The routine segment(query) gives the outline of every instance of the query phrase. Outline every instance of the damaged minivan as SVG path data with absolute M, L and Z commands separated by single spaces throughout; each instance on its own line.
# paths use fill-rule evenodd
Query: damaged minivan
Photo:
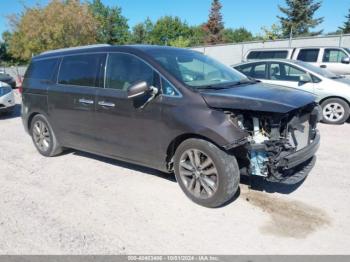
M 196 51 L 168 47 L 150 46 L 119 46 L 99 45 L 50 51 L 34 57 L 26 73 L 23 86 L 22 120 L 38 151 L 45 156 L 54 156 L 60 154 L 67 147 L 121 160 L 175 174 L 180 187 L 191 200 L 206 207 L 218 207 L 232 199 L 238 189 L 241 175 L 262 177 L 268 181 L 287 184 L 297 184 L 305 178 L 315 164 L 315 155 L 321 140 L 316 124 L 321 120 L 321 113 L 313 95 L 302 91 L 273 85 L 264 84 L 246 77 L 240 73 Z

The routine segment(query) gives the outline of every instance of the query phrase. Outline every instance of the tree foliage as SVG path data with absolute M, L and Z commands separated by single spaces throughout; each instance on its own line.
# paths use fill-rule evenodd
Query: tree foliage
M 99 0 L 94 0 L 89 4 L 89 8 L 93 15 L 98 22 L 98 42 L 112 44 L 124 44 L 128 42 L 129 38 L 129 30 L 128 21 L 122 14 L 122 10 L 119 6 L 110 7 L 106 6 Z
M 261 39 L 266 41 L 269 40 L 276 40 L 282 38 L 283 36 L 282 28 L 277 24 L 272 24 L 270 28 L 266 27 L 265 26 L 260 29 L 263 31 L 263 36 L 262 34 Z
M 241 28 L 235 29 L 230 29 L 232 28 L 226 29 L 224 29 L 222 34 L 223 36 L 223 42 L 226 43 L 236 43 L 241 42 L 252 41 L 254 38 L 251 32 L 250 32 L 246 29 L 242 27 Z
M 324 18 L 314 18 L 315 13 L 321 6 L 321 2 L 313 0 L 286 0 L 287 7 L 278 6 L 280 10 L 285 16 L 278 16 L 279 20 L 280 20 L 283 32 L 283 36 L 288 37 L 290 34 L 290 32 L 293 32 L 293 36 L 299 36 L 318 35 L 322 33 L 322 31 L 314 32 L 310 32 L 310 30 L 316 27 L 323 22 Z
M 350 10 L 349 8 L 348 14 L 349 15 L 345 16 L 346 20 L 344 23 L 345 24 L 341 27 L 338 28 L 345 34 L 349 34 L 350 32 Z
M 152 43 L 151 38 L 151 32 L 152 32 L 154 27 L 153 22 L 149 19 L 151 18 L 147 18 L 143 23 L 136 24 L 132 29 L 131 39 L 129 40 L 133 43 L 140 44 L 150 44 Z
M 43 51 L 55 49 L 97 43 L 97 23 L 86 4 L 82 4 L 77 0 L 69 0 L 63 1 L 57 0 L 53 0 L 45 7 L 38 6 L 31 8 L 25 8 L 24 12 L 19 15 L 13 16 L 9 18 L 13 28 L 13 33 L 9 43 L 9 52 L 16 58 L 26 60 L 30 59 L 32 55 L 37 54 Z
M 207 35 L 206 42 L 213 45 L 217 44 L 222 43 L 223 39 L 223 38 L 222 34 L 224 29 L 224 25 L 222 16 L 221 12 L 222 6 L 220 0 L 213 0 L 211 7 L 211 8 L 208 21 L 205 25 L 205 30 L 207 31 Z
M 151 43 L 154 44 L 164 45 L 168 45 L 173 41 L 177 40 L 181 37 L 185 38 L 189 38 L 190 36 L 190 27 L 178 17 L 166 16 L 164 16 L 157 20 L 157 21 L 154 25 L 153 29 L 150 34 Z

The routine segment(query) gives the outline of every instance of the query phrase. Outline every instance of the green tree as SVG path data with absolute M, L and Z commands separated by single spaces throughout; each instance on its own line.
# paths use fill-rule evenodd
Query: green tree
M 185 48 L 190 46 L 191 42 L 191 40 L 189 39 L 187 39 L 181 36 L 176 39 L 172 40 L 169 42 L 170 46 L 178 47 L 181 48 Z
M 250 32 L 246 29 L 242 27 L 243 28 L 234 29 L 228 28 L 230 29 L 224 29 L 222 34 L 223 36 L 223 42 L 228 43 L 235 43 L 248 41 L 252 41 L 254 38 L 251 32 Z
M 22 13 L 18 15 L 13 15 L 8 17 L 12 30 L 12 35 L 9 44 L 9 51 L 16 59 L 29 60 L 35 54 L 48 50 L 96 43 L 97 39 L 97 27 L 98 23 L 89 10 L 88 5 L 76 0 L 68 0 L 64 1 L 54 0 L 44 7 L 38 6 L 31 8 L 26 7 Z
M 262 27 L 261 29 L 263 32 L 263 36 L 262 34 L 261 38 L 266 41 L 269 40 L 276 40 L 282 38 L 283 36 L 282 28 L 278 25 L 276 24 L 272 24 L 270 28 L 266 27 Z
M 278 6 L 280 10 L 285 16 L 278 16 L 279 21 L 280 20 L 283 32 L 283 36 L 288 37 L 292 31 L 293 36 L 299 36 L 318 35 L 322 33 L 322 30 L 317 32 L 310 32 L 310 30 L 316 27 L 322 23 L 324 19 L 323 17 L 319 18 L 314 18 L 315 13 L 321 6 L 321 2 L 313 0 L 286 0 L 287 7 Z
M 221 12 L 222 6 L 220 0 L 213 0 L 211 7 L 211 8 L 208 21 L 205 25 L 205 31 L 206 29 L 208 35 L 207 36 L 206 42 L 213 45 L 217 44 L 222 43 L 223 39 L 223 35 L 224 25 L 222 16 Z
M 129 38 L 129 30 L 128 21 L 122 14 L 122 9 L 116 6 L 112 7 L 105 6 L 100 0 L 93 0 L 89 5 L 90 10 L 95 18 L 99 23 L 98 28 L 98 42 L 102 43 L 115 44 L 124 44 L 128 42 Z
M 339 27 L 340 30 L 345 34 L 346 34 L 350 33 L 350 10 L 349 8 L 348 14 L 349 15 L 345 16 L 346 20 L 344 23 L 345 24 L 341 27 Z
M 150 36 L 152 32 L 154 27 L 152 22 L 148 17 L 145 22 L 137 24 L 133 27 L 131 37 L 131 41 L 132 43 L 143 44 L 151 44 L 151 41 Z
M 173 41 L 177 40 L 180 36 L 186 39 L 190 37 L 190 29 L 186 22 L 184 22 L 178 17 L 166 16 L 159 19 L 158 19 L 154 25 L 153 29 L 150 34 L 150 39 L 153 44 L 166 45 L 170 44 L 171 41 Z
M 205 44 L 207 36 L 207 32 L 205 29 L 205 25 L 201 25 L 197 26 L 194 26 L 190 27 L 190 38 L 189 36 L 191 46 L 197 46 Z

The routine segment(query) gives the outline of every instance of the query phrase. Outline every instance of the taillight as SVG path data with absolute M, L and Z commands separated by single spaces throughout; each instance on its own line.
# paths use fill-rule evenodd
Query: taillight
M 18 90 L 21 95 L 23 92 L 23 90 L 22 83 L 18 86 Z

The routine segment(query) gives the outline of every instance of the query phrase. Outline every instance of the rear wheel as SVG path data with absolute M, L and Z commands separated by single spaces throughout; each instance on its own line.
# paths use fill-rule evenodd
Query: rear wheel
M 30 132 L 35 146 L 39 152 L 41 154 L 45 156 L 50 157 L 60 154 L 62 152 L 62 148 L 58 143 L 55 135 L 49 123 L 46 118 L 42 115 L 36 115 L 33 119 L 31 123 L 31 127 Z
M 199 139 L 188 139 L 181 144 L 176 151 L 174 159 L 175 175 L 180 187 L 189 198 L 196 203 L 203 206 L 213 208 L 218 207 L 224 204 L 228 201 L 233 198 L 238 189 L 240 175 L 238 165 L 235 157 L 228 154 L 211 143 L 207 141 Z
M 321 104 L 323 112 L 323 122 L 329 124 L 342 124 L 346 122 L 349 117 L 350 113 L 350 109 L 348 104 L 343 100 L 338 98 L 330 98 L 332 99 L 328 99 Z

